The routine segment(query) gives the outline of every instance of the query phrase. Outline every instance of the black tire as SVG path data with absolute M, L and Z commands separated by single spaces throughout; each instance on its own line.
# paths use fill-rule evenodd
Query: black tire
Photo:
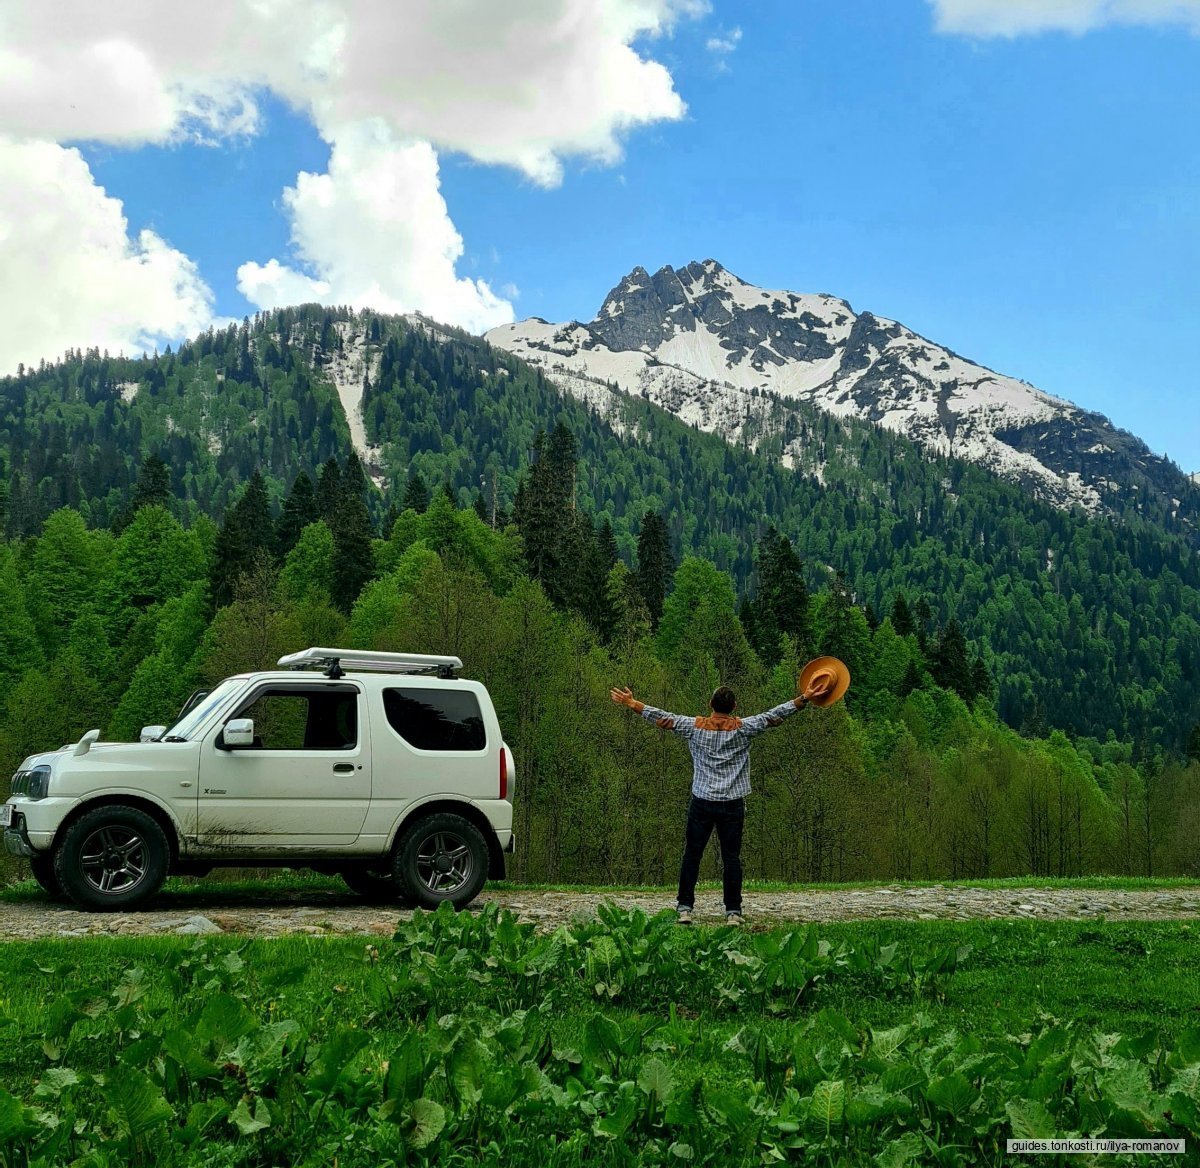
M 397 904 L 402 898 L 400 890 L 392 876 L 364 868 L 341 869 L 339 875 L 345 884 L 355 893 L 371 903 Z
M 67 899 L 66 895 L 56 876 L 54 868 L 54 859 L 52 854 L 41 854 L 29 858 L 30 865 L 33 877 L 52 900 L 63 900 Z
M 405 828 L 395 848 L 393 871 L 396 883 L 408 901 L 425 908 L 435 909 L 448 900 L 459 910 L 475 898 L 486 882 L 488 870 L 488 848 L 481 831 L 466 818 L 453 813 L 441 812 L 422 818 Z
M 66 894 L 80 906 L 91 911 L 120 911 L 137 907 L 158 892 L 166 878 L 169 861 L 169 845 L 163 829 L 151 816 L 136 808 L 114 805 L 87 812 L 68 826 L 54 851 L 54 874 Z

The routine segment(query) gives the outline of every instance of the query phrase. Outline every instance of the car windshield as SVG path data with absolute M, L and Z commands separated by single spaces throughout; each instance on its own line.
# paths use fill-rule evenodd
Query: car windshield
M 189 740 L 193 732 L 205 721 L 212 710 L 231 696 L 233 692 L 243 687 L 246 679 L 227 679 L 219 684 L 202 702 L 189 711 L 164 733 L 162 740 L 184 741 Z

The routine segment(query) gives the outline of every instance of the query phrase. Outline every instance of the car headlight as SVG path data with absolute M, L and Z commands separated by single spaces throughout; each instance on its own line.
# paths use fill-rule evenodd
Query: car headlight
M 51 770 L 48 765 L 41 765 L 30 769 L 19 771 L 13 776 L 11 783 L 11 794 L 23 796 L 32 800 L 38 800 L 47 796 Z

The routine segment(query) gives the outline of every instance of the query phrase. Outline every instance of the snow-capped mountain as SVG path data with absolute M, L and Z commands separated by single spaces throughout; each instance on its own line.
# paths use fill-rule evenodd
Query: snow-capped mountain
M 655 402 L 688 422 L 736 441 L 752 441 L 779 426 L 780 404 L 802 400 L 832 414 L 865 420 L 904 434 L 931 452 L 968 459 L 1020 484 L 1051 503 L 1100 511 L 1111 492 L 1152 491 L 1172 500 L 1192 490 L 1187 476 L 1108 420 L 1014 378 L 990 371 L 886 318 L 855 310 L 836 296 L 763 289 L 746 283 L 711 259 L 678 269 L 666 266 L 652 275 L 638 266 L 608 294 L 595 320 L 557 325 L 535 318 L 490 330 L 487 341 L 539 366 L 562 388 L 605 410 L 612 386 Z M 799 437 L 785 445 L 784 461 L 815 473 Z

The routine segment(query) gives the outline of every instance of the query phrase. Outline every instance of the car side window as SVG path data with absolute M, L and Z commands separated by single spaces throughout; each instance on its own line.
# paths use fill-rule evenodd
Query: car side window
M 431 688 L 397 688 L 384 688 L 383 695 L 385 714 L 392 729 L 410 745 L 418 749 L 433 751 L 483 751 L 486 747 L 486 734 L 481 710 L 475 694 L 469 691 Z
M 358 744 L 358 690 L 348 686 L 315 688 L 281 687 L 261 689 L 233 716 L 253 719 L 255 732 L 254 748 L 265 750 L 350 750 Z

